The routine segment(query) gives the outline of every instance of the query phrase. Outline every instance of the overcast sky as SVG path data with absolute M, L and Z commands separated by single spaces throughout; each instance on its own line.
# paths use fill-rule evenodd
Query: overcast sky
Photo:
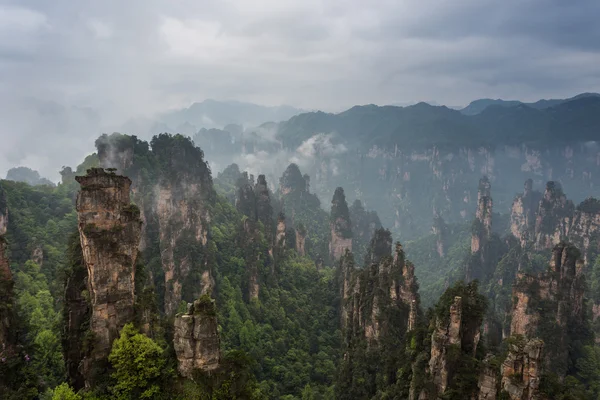
M 23 164 L 40 169 L 42 174 L 55 178 L 60 165 L 75 165 L 92 146 L 94 138 L 108 125 L 137 115 L 146 115 L 209 98 L 241 100 L 269 105 L 287 104 L 308 109 L 340 110 L 356 104 L 388 104 L 427 100 L 449 105 L 464 105 L 474 98 L 489 97 L 532 101 L 542 98 L 568 97 L 584 91 L 600 91 L 600 1 L 528 0 L 388 0 L 383 1 L 341 0 L 161 0 L 0 0 L 0 177 L 11 166 Z M 48 100 L 58 103 L 50 108 Z

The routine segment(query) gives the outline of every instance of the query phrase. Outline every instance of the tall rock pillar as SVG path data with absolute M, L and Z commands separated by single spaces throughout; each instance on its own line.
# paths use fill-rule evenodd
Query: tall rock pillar
M 93 335 L 93 341 L 89 357 L 84 362 L 84 376 L 96 361 L 105 360 L 110 352 L 112 343 L 124 325 L 134 320 L 135 278 L 135 266 L 141 234 L 141 223 L 139 209 L 130 203 L 130 188 L 131 182 L 129 178 L 105 171 L 101 168 L 93 168 L 87 171 L 87 175 L 75 178 L 82 185 L 77 197 L 78 226 L 84 262 L 88 272 L 88 280 L 87 284 L 91 306 L 90 329 Z
M 343 188 L 338 187 L 335 191 L 332 201 L 332 204 L 330 216 L 331 240 L 329 245 L 330 257 L 332 261 L 339 260 L 346 250 L 352 251 L 352 226 L 349 213 L 349 209 L 346 200 Z

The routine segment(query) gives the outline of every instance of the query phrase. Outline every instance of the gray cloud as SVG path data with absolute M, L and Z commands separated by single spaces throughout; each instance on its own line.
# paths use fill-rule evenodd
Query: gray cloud
M 600 3 L 595 0 L 568 2 L 556 0 L 453 0 L 379 0 L 371 3 L 354 0 L 256 0 L 251 2 L 238 0 L 177 0 L 80 1 L 6 0 L 0 3 L 0 144 L 0 176 L 11 166 L 25 163 L 56 179 L 60 165 L 78 163 L 101 131 L 109 131 L 131 117 L 141 117 L 208 98 L 233 99 L 269 105 L 288 104 L 308 109 L 342 110 L 355 104 L 376 103 L 380 104 L 430 100 L 457 106 L 479 97 L 517 98 L 528 101 L 552 97 L 567 97 L 583 91 L 600 91 L 600 26 L 596 20 L 600 12 Z

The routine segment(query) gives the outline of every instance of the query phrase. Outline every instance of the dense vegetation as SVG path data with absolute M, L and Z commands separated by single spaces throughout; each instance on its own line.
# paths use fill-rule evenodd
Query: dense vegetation
M 5 238 L 15 287 L 3 289 L 0 312 L 15 315 L 10 328 L 14 335 L 14 351 L 3 353 L 0 365 L 0 397 L 10 399 L 132 399 L 136 398 L 227 399 L 400 399 L 416 393 L 434 393 L 434 377 L 429 368 L 433 338 L 450 319 L 450 310 L 457 296 L 462 298 L 462 331 L 475 333 L 484 324 L 488 330 L 478 346 L 470 342 L 446 349 L 453 376 L 443 399 L 464 399 L 475 395 L 484 364 L 499 373 L 511 342 L 496 332 L 508 329 L 513 283 L 517 272 L 537 274 L 548 269 L 548 251 L 522 248 L 514 239 L 506 238 L 508 217 L 494 215 L 496 230 L 484 245 L 485 257 L 471 254 L 470 239 L 483 228 L 476 224 L 447 224 L 440 218 L 434 219 L 434 232 L 404 243 L 407 256 L 414 264 L 420 287 L 414 328 L 407 329 L 410 306 L 381 295 L 405 278 L 398 269 L 386 274 L 380 266 L 395 263 L 391 256 L 378 257 L 381 248 L 391 245 L 391 235 L 383 247 L 374 231 L 389 223 L 357 200 L 349 208 L 343 188 L 336 188 L 331 204 L 310 191 L 310 178 L 295 164 L 288 165 L 279 182 L 267 182 L 263 174 L 257 179 L 234 164 L 213 177 L 202 150 L 183 135 L 160 134 L 148 143 L 132 136 L 115 134 L 97 139 L 98 154 L 91 155 L 75 170 L 63 168 L 61 183 L 56 187 L 1 180 L 0 211 L 8 208 L 8 230 Z M 89 316 L 84 316 L 80 336 L 68 337 L 65 326 L 69 311 L 66 303 L 76 297 L 84 306 L 90 303 L 74 204 L 79 185 L 73 179 L 104 160 L 134 180 L 135 204 L 127 212 L 142 212 L 146 242 L 136 266 L 137 319 L 124 327 L 93 387 L 79 390 L 71 375 L 70 356 L 64 350 L 75 338 L 82 353 L 87 350 Z M 220 368 L 214 373 L 195 372 L 194 381 L 179 376 L 173 342 L 173 315 L 166 315 L 165 299 L 174 288 L 165 282 L 163 235 L 178 242 L 172 257 L 178 265 L 185 259 L 190 270 L 182 281 L 180 313 L 201 294 L 200 285 L 208 264 L 213 281 L 209 292 L 215 301 L 222 357 Z M 542 392 L 555 399 L 585 399 L 600 395 L 600 355 L 593 336 L 599 322 L 587 314 L 585 324 L 570 323 L 565 343 L 552 343 L 556 325 L 541 323 L 539 335 L 550 347 L 567 349 L 566 365 L 551 365 L 543 377 Z M 350 281 L 360 309 L 375 308 L 375 319 L 383 327 L 375 345 L 359 327 L 352 333 L 340 321 L 345 313 L 339 260 L 330 259 L 329 245 L 332 232 L 353 241 L 353 253 L 347 253 L 353 270 Z M 290 120 L 290 131 L 298 120 L 314 118 L 315 129 L 328 129 L 337 123 L 357 134 L 375 118 L 394 128 L 365 139 L 374 143 L 429 111 L 429 106 L 419 105 L 401 112 L 369 106 L 350 110 L 337 116 L 305 114 Z M 471 131 L 467 117 L 446 109 L 435 109 L 437 117 L 421 128 L 420 140 L 438 140 L 430 131 L 447 127 L 447 142 Z M 153 207 L 161 191 L 170 189 L 173 199 L 206 212 L 166 228 Z M 594 254 L 587 272 L 586 310 L 599 303 L 600 262 Z M 200 244 L 188 225 L 198 223 L 208 225 L 206 243 Z M 597 213 L 597 201 L 590 199 L 579 205 L 580 212 Z M 430 206 L 412 204 L 404 196 L 396 196 L 400 209 Z M 297 235 L 306 237 L 304 256 L 299 254 Z M 476 271 L 478 280 L 462 283 L 469 271 Z M 491 108 L 482 114 L 502 112 Z M 573 112 L 555 108 L 553 113 Z M 12 289 L 14 299 L 4 298 Z M 303 139 L 290 134 L 291 141 Z M 198 188 L 193 198 L 185 197 Z

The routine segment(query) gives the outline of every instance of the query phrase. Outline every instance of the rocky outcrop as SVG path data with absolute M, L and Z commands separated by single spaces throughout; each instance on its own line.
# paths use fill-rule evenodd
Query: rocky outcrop
M 518 336 L 510 339 L 509 344 L 508 354 L 501 367 L 501 384 L 502 390 L 506 392 L 511 400 L 535 400 L 540 398 L 538 391 L 541 377 L 542 357 L 544 346 L 543 340 L 535 339 L 529 340 L 522 336 Z
M 256 219 L 262 223 L 264 227 L 265 238 L 270 245 L 276 245 L 280 242 L 277 238 L 273 244 L 273 208 L 271 204 L 270 195 L 265 175 L 259 175 L 255 185 L 254 190 L 256 205 Z M 277 232 L 279 232 L 279 224 L 277 227 Z
M 564 376 L 568 362 L 568 331 L 583 328 L 585 318 L 584 305 L 584 292 L 585 286 L 584 279 L 581 273 L 583 266 L 579 251 L 574 246 L 563 243 L 559 243 L 552 251 L 549 271 L 535 275 L 519 273 L 513 289 L 513 304 L 511 326 L 511 336 L 515 337 L 520 336 L 527 338 L 538 338 L 551 345 L 547 346 L 544 358 L 544 367 L 560 376 Z
M 436 214 L 433 221 L 432 232 L 435 236 L 436 240 L 436 251 L 439 257 L 442 258 L 446 255 L 447 248 L 447 244 L 449 232 L 449 228 L 442 217 Z
M 352 253 L 347 249 L 345 253 L 340 259 L 338 273 L 340 285 L 340 296 L 341 300 L 340 307 L 341 323 L 342 329 L 345 329 L 347 322 L 349 309 L 352 307 L 349 303 L 351 285 L 351 281 L 353 274 L 355 271 L 354 258 Z
M 348 250 L 352 251 L 352 224 L 350 218 L 348 206 L 346 202 L 345 196 L 343 188 L 338 187 L 335 192 L 332 200 L 332 204 L 330 216 L 330 220 L 331 238 L 329 248 L 331 260 L 337 260 Z
M 286 222 L 285 215 L 281 212 L 278 216 L 276 230 L 275 242 L 275 246 L 280 248 L 283 249 L 286 247 Z
M 542 197 L 541 192 L 533 190 L 533 181 L 529 178 L 525 183 L 523 193 L 516 196 L 511 208 L 511 225 L 510 227 L 512 235 L 519 241 L 523 248 L 533 239 L 536 225 L 536 215 L 540 201 Z
M 493 355 L 490 354 L 483 360 L 481 370 L 478 381 L 478 391 L 477 400 L 496 400 L 497 390 L 498 376 L 497 371 L 493 363 Z
M 582 323 L 584 318 L 583 299 L 585 285 L 581 275 L 582 263 L 579 252 L 576 247 L 562 243 L 553 248 L 549 271 L 535 275 L 519 273 L 513 289 L 513 304 L 511 328 L 511 335 L 523 335 L 529 337 L 535 336 L 541 316 L 538 311 L 540 302 L 544 302 L 544 319 L 554 319 L 558 324 L 565 325 L 567 321 L 567 314 L 573 322 Z
M 453 361 L 449 359 L 448 353 L 451 345 L 460 350 L 461 341 L 462 305 L 462 298 L 457 296 L 450 308 L 449 318 L 447 322 L 440 319 L 436 321 L 436 328 L 432 336 L 431 347 L 431 354 L 429 366 L 436 392 L 439 395 L 443 394 L 447 388 L 454 368 Z
M 492 232 L 492 220 L 493 202 L 490 193 L 491 186 L 488 177 L 484 177 L 479 181 L 478 200 L 476 214 L 472 229 L 471 253 L 474 254 L 480 251 L 486 242 L 490 239 Z
M 211 292 L 214 285 L 211 268 L 208 262 L 207 245 L 209 239 L 208 226 L 210 220 L 209 207 L 215 196 L 211 175 L 202 150 L 195 146 L 189 138 L 179 135 L 161 134 L 154 136 L 149 145 L 133 136 L 114 134 L 109 136 L 104 135 L 96 141 L 101 166 L 108 166 L 127 173 L 133 180 L 132 192 L 136 203 L 141 207 L 141 217 L 145 224 L 141 247 L 148 258 L 160 257 L 162 271 L 153 271 L 156 277 L 164 274 L 164 310 L 167 315 L 173 315 L 182 300 L 189 302 L 204 293 Z
M 163 182 L 158 189 L 156 208 L 159 226 L 159 235 L 162 265 L 165 276 L 166 291 L 164 308 L 167 315 L 172 315 L 182 300 L 205 293 L 211 293 L 214 286 L 214 282 L 211 275 L 210 267 L 202 253 L 198 254 L 199 249 L 201 253 L 208 241 L 208 222 L 210 218 L 206 206 L 202 200 L 204 196 L 205 184 L 197 181 L 200 178 L 182 176 L 179 182 Z M 196 282 L 185 289 L 183 285 L 193 270 L 199 275 L 207 273 L 209 278 L 204 282 Z
M 574 205 L 565 195 L 560 184 L 556 182 L 551 181 L 547 183 L 545 191 L 539 205 L 536 216 L 534 241 L 535 240 L 535 249 L 547 249 L 551 248 L 562 240 L 567 239 L 568 230 L 574 210 Z
M 307 231 L 303 224 L 298 224 L 298 225 L 295 229 L 295 249 L 299 256 L 305 256 L 306 254 L 306 243 Z
M 464 360 L 471 360 L 475 357 L 481 334 L 480 329 L 485 311 L 485 301 L 483 296 L 477 293 L 477 285 L 472 283 L 465 286 L 450 289 L 444 293 L 437 307 L 437 314 L 435 318 L 435 327 L 431 339 L 431 349 L 428 367 L 433 386 L 433 390 L 428 394 L 436 398 L 441 397 L 453 384 L 453 379 Z M 447 311 L 443 310 L 447 306 Z
M 418 287 L 414 273 L 414 265 L 405 259 L 405 255 L 401 245 L 397 242 L 394 256 L 392 258 L 392 241 L 390 232 L 381 228 L 374 233 L 367 257 L 367 266 L 353 274 L 354 261 L 347 250 L 340 263 L 341 295 L 343 300 L 342 323 L 347 322 L 348 328 L 352 331 L 351 336 L 365 338 L 371 342 L 376 342 L 383 333 L 391 330 L 390 324 L 394 324 L 394 330 L 409 331 L 415 327 L 418 313 L 419 305 Z M 404 316 L 399 320 L 389 321 L 391 310 L 396 310 Z
M 43 249 L 41 245 L 37 245 L 34 249 L 31 256 L 31 260 L 41 267 L 43 266 L 44 256 Z
M 220 337 L 219 337 L 215 303 L 208 295 L 204 295 L 192 304 L 188 304 L 187 313 L 176 315 L 174 323 L 174 335 L 173 342 L 178 364 L 179 373 L 183 376 L 192 379 L 196 370 L 207 372 L 216 370 L 219 366 L 221 357 L 220 350 Z
M 286 169 L 280 179 L 280 192 L 282 196 L 285 196 L 292 193 L 297 192 L 304 192 L 309 193 L 309 189 L 310 183 L 307 175 L 303 176 L 296 164 L 292 163 Z
M 259 266 L 268 250 L 261 246 L 261 231 L 258 229 L 257 222 L 245 216 L 242 222 L 242 229 L 238 237 L 238 246 L 242 250 L 246 266 L 248 299 L 250 300 L 258 298 L 260 291 Z
M 126 177 L 107 172 L 100 168 L 94 168 L 87 171 L 87 175 L 75 177 L 82 187 L 77 197 L 78 226 L 83 256 L 88 276 L 87 287 L 90 299 L 91 313 L 89 329 L 93 336 L 90 355 L 84 362 L 84 375 L 87 375 L 95 362 L 105 360 L 109 354 L 112 343 L 123 326 L 134 319 L 135 286 L 135 267 L 141 233 L 141 223 L 139 209 L 130 203 L 130 189 L 131 181 Z
M 370 244 L 371 239 L 374 232 L 382 227 L 380 219 L 375 211 L 367 211 L 364 207 L 361 201 L 357 199 L 352 204 L 349 209 L 349 213 L 352 224 L 352 250 L 357 260 L 363 261 Z
M 593 261 L 592 255 L 597 254 L 600 249 L 600 201 L 594 198 L 588 198 L 577 206 L 567 232 L 567 239 L 582 251 L 584 263 L 589 266 Z
M 562 241 L 569 241 L 582 251 L 583 258 L 586 265 L 590 263 L 590 257 L 600 249 L 600 201 L 594 198 L 589 197 L 576 207 L 568 200 L 559 183 L 551 181 L 547 183 L 543 196 L 538 192 L 531 189 L 531 180 L 526 182 L 524 193 L 517 196 L 513 202 L 511 217 L 511 234 L 518 239 L 523 248 L 532 243 L 536 250 L 551 249 Z

